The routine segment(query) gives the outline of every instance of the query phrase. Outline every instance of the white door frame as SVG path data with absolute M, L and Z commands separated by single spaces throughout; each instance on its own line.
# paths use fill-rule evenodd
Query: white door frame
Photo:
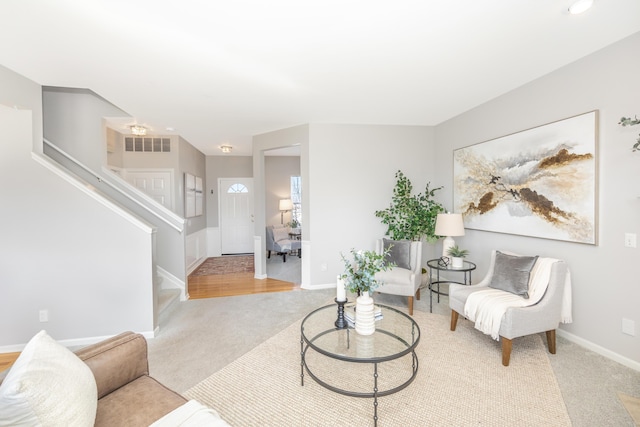
M 218 216 L 221 253 L 253 253 L 254 251 L 253 235 L 254 231 L 255 214 L 254 197 L 255 192 L 254 183 L 254 179 L 250 177 L 232 178 L 234 177 L 225 177 L 221 178 L 218 178 Z M 227 247 L 225 248 L 224 240 L 225 232 L 223 221 L 222 203 L 225 196 L 223 190 L 224 182 L 229 182 L 240 183 L 247 186 L 249 189 L 249 210 L 247 219 L 249 227 L 247 229 L 249 234 L 245 237 L 247 238 L 242 250 L 236 250 L 229 252 Z

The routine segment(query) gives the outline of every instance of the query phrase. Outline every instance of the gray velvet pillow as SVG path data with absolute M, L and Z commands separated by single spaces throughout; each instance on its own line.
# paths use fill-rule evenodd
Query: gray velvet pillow
M 494 270 L 489 287 L 506 291 L 523 297 L 529 299 L 528 288 L 531 271 L 539 256 L 515 256 L 509 255 L 496 251 L 496 256 L 494 266 Z
M 406 240 L 398 241 L 391 240 L 387 239 L 383 239 L 383 247 L 385 251 L 390 247 L 391 247 L 386 259 L 388 262 L 393 263 L 398 267 L 410 270 L 411 269 L 410 262 L 410 257 L 411 241 Z

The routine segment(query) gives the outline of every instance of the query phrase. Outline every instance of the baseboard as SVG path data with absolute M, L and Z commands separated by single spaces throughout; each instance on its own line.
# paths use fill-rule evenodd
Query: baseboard
M 94 344 L 112 337 L 118 334 L 113 335 L 97 336 L 63 340 L 56 340 L 56 342 L 68 348 L 74 348 L 83 347 Z M 20 352 L 23 350 L 27 343 L 22 344 L 10 345 L 4 346 L 0 346 L 0 353 L 9 353 Z M 136 332 L 142 335 L 147 339 L 154 338 L 160 330 L 156 328 L 156 330 L 152 331 Z
M 305 284 L 301 285 L 301 289 L 310 290 L 316 290 L 333 288 L 337 287 L 335 283 L 330 283 L 328 284 L 321 284 L 309 285 Z
M 558 336 L 562 337 L 578 345 L 625 366 L 640 372 L 640 362 L 634 361 L 612 351 L 598 345 L 561 329 L 557 329 Z
M 267 279 L 268 277 L 268 275 L 266 274 L 255 274 L 254 277 L 256 279 L 262 280 L 263 279 Z
M 161 289 L 177 289 L 181 291 L 180 298 L 181 301 L 187 301 L 188 297 L 184 281 L 178 278 L 172 274 L 165 270 L 159 266 L 157 266 L 157 274 L 162 278 L 161 285 Z
M 206 255 L 205 257 L 202 257 L 193 262 L 187 269 L 187 276 L 194 272 L 199 266 L 207 260 L 207 259 Z

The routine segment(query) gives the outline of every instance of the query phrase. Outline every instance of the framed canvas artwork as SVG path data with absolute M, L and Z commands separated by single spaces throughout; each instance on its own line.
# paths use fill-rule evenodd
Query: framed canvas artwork
M 185 217 L 188 218 L 203 215 L 203 194 L 204 194 L 202 178 L 193 175 L 189 173 L 185 173 Z
M 598 179 L 597 156 L 598 112 L 594 111 L 460 149 L 454 150 L 454 210 L 463 214 L 465 228 L 597 245 L 597 185 Z

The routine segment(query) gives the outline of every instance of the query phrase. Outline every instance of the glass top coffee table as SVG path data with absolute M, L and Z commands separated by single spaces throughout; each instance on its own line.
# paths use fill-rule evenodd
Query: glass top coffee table
M 301 355 L 301 385 L 304 385 L 305 372 L 319 384 L 328 389 L 344 395 L 374 399 L 374 425 L 377 425 L 378 397 L 385 396 L 402 390 L 414 380 L 418 370 L 418 360 L 415 351 L 420 339 L 420 329 L 414 320 L 406 314 L 391 307 L 378 305 L 382 310 L 382 319 L 376 321 L 376 331 L 371 335 L 365 336 L 357 334 L 352 327 L 340 329 L 335 326 L 338 308 L 335 303 L 313 311 L 304 318 L 301 325 L 300 351 Z

